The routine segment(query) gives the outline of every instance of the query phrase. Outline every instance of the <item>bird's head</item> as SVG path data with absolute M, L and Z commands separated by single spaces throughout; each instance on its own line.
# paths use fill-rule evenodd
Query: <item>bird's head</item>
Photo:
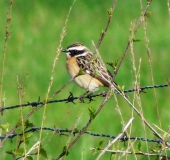
M 75 42 L 77 43 L 74 43 L 68 46 L 67 49 L 64 49 L 61 51 L 66 53 L 68 57 L 75 57 L 86 56 L 88 54 L 89 50 L 86 46 L 79 42 Z

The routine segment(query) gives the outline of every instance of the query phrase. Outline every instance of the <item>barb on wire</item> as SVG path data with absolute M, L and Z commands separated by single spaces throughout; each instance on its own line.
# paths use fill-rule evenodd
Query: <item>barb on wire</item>
M 22 136 L 22 135 L 27 133 L 34 132 L 42 130 L 47 131 L 51 131 L 57 134 L 64 135 L 66 135 L 66 133 L 71 133 L 75 136 L 77 134 L 81 132 L 81 130 L 75 129 L 77 130 L 62 129 L 58 128 L 58 129 L 47 127 L 36 127 L 34 126 L 29 129 L 25 130 L 23 134 L 23 132 L 18 134 L 14 133 L 9 135 L 8 138 L 9 139 L 11 139 L 17 136 Z M 125 135 L 122 136 L 122 137 L 118 139 L 120 142 L 124 142 L 129 140 L 133 140 L 144 141 L 151 142 L 155 143 L 162 144 L 162 140 L 158 139 L 152 139 L 140 137 L 128 137 Z M 116 137 L 117 136 L 101 133 L 95 133 L 90 131 L 86 131 L 83 133 L 96 137 L 101 137 L 115 139 Z M 0 136 L 0 138 L 1 140 L 5 138 L 5 134 L 4 136 Z
M 44 102 L 40 102 L 40 98 L 39 97 L 37 102 L 29 102 L 25 104 L 21 104 L 21 106 L 20 104 L 12 106 L 6 107 L 0 107 L 0 112 L 3 113 L 3 111 L 11 109 L 19 108 L 20 106 L 24 107 L 30 106 L 33 107 L 38 107 L 40 105 L 44 104 Z M 124 93 L 128 93 L 132 92 L 139 91 L 139 93 L 145 93 L 146 88 L 147 89 L 160 88 L 169 87 L 170 85 L 169 81 L 167 84 L 163 84 L 151 86 L 144 86 L 139 88 L 133 89 L 124 90 Z M 75 104 L 75 102 L 73 102 L 81 97 L 74 97 L 73 93 L 71 91 L 70 94 L 68 97 L 68 98 L 63 99 L 59 100 L 51 100 L 46 103 L 48 104 L 55 103 L 64 102 L 68 103 L 70 102 Z M 87 95 L 82 98 L 86 99 L 90 100 L 88 101 L 91 102 L 92 98 L 99 97 L 104 97 L 106 96 L 106 92 L 101 92 L 103 93 L 93 94 Z M 114 92 L 117 94 L 119 93 Z

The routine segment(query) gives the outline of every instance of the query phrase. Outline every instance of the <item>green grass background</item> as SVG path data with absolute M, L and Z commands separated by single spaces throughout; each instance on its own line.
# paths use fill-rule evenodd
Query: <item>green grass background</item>
M 15 0 L 12 9 L 12 17 L 10 30 L 12 35 L 8 41 L 5 63 L 5 69 L 2 95 L 6 98 L 5 102 L 5 106 L 9 106 L 19 104 L 17 78 L 18 76 L 23 86 L 24 95 L 21 103 L 37 101 L 39 96 L 42 102 L 47 92 L 53 63 L 60 40 L 60 35 L 72 1 L 56 1 L 52 0 L 46 1 L 39 0 L 35 1 L 29 1 Z M 111 8 L 112 0 L 105 1 L 101 0 L 77 0 L 73 8 L 68 21 L 66 35 L 61 47 L 65 48 L 70 44 L 77 41 L 81 42 L 93 50 L 92 40 L 96 45 L 102 31 L 105 28 L 108 17 L 107 11 Z M 149 45 L 152 61 L 153 77 L 155 84 L 163 84 L 168 82 L 170 65 L 169 61 L 170 35 L 170 17 L 168 13 L 167 1 L 153 1 L 149 9 L 152 13 L 146 22 L 146 30 L 149 41 Z M 140 1 L 128 0 L 129 1 L 119 0 L 117 3 L 111 24 L 99 50 L 104 62 L 115 60 L 121 57 L 124 51 L 128 41 L 131 24 L 138 20 L 141 14 L 141 8 Z M 76 105 L 69 103 L 59 103 L 47 105 L 44 126 L 53 127 L 64 129 L 72 129 L 79 118 L 80 118 L 77 128 L 80 129 L 86 124 L 89 118 L 88 107 L 92 106 L 97 109 L 103 99 L 98 97 L 92 103 L 88 104 L 76 103 Z M 156 89 L 156 100 L 152 89 L 147 91 L 147 93 L 140 95 L 143 112 L 145 117 L 150 123 L 160 126 L 159 121 L 163 130 L 168 130 L 170 117 L 169 110 L 169 88 Z M 116 109 L 116 104 L 114 98 L 111 98 L 90 126 L 89 130 L 93 132 L 117 135 L 122 130 L 122 120 Z M 145 42 L 144 29 L 142 25 L 135 38 L 142 40 L 134 44 L 135 63 L 137 68 L 140 64 L 140 82 L 141 86 L 152 85 L 152 78 L 150 72 L 149 62 Z M 94 159 L 98 155 L 94 155 L 88 148 L 97 146 L 100 140 L 104 140 L 104 147 L 107 143 L 109 139 L 94 137 L 85 134 L 71 149 L 69 156 L 65 159 Z M 67 144 L 68 136 L 59 136 L 47 131 L 43 131 L 42 145 L 47 152 L 49 158 L 55 158 L 62 152 L 62 148 Z M 134 78 L 130 49 L 116 77 L 116 82 L 121 86 L 125 85 L 125 89 L 133 88 Z M 54 77 L 54 82 L 50 94 L 51 95 L 69 80 L 65 65 L 65 54 L 61 53 L 56 65 Z M 1 67 L 2 61 L 4 45 L 6 20 L 9 7 L 9 1 L 2 1 L 0 7 L 1 12 L 0 17 L 0 39 Z M 133 123 L 131 136 L 145 137 L 145 131 L 147 138 L 156 138 L 148 128 L 144 129 L 140 118 L 134 113 L 135 119 Z M 10 123 L 10 129 L 18 122 L 20 114 L 19 108 L 3 112 L 5 113 L 1 117 L 1 124 Z M 71 83 L 59 94 L 54 98 L 61 99 L 68 97 L 70 91 L 76 96 L 81 95 L 84 91 L 73 83 Z M 128 121 L 132 115 L 132 108 L 119 96 L 117 96 L 124 123 Z M 15 149 L 16 145 L 16 139 L 12 142 L 8 139 L 0 150 L 1 157 L 4 159 L 13 159 L 4 152 L 9 149 Z M 30 117 L 29 121 L 40 127 L 43 116 L 43 108 Z M 38 132 L 29 140 L 28 150 L 33 144 L 39 140 L 39 134 Z M 24 116 L 32 109 L 29 107 L 23 109 Z M 106 153 L 101 159 L 109 159 L 110 154 Z M 130 93 L 129 98 L 132 102 L 134 93 Z M 129 158 L 133 158 L 134 156 L 129 155 L 123 159 Z M 135 101 L 136 108 L 139 108 L 139 104 Z M 120 148 L 124 147 L 124 143 L 120 143 Z M 147 1 L 142 1 L 144 8 Z M 156 106 L 158 104 L 159 114 L 159 118 Z M 141 144 L 145 148 L 145 142 Z M 155 144 L 147 144 L 151 146 Z M 141 65 L 139 62 L 141 58 Z

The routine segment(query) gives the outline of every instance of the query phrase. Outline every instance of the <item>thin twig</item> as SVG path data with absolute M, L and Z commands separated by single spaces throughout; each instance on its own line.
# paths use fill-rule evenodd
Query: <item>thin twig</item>
M 155 135 L 163 141 L 163 139 L 159 134 L 149 123 L 144 117 L 142 113 L 138 111 L 138 109 L 127 99 L 126 95 L 125 95 L 118 90 L 117 91 L 117 87 L 116 89 L 115 86 L 111 84 L 111 88 L 114 88 L 116 91 L 117 92 L 121 95 L 124 99 L 132 108 L 139 116 L 144 123 L 145 123 L 148 128 L 150 128 L 150 130 L 152 130 Z
M 53 94 L 53 95 L 49 98 L 52 99 L 59 93 L 67 86 L 69 85 L 67 84 L 70 84 L 77 76 L 77 75 L 73 77 L 65 84 Z
M 7 13 L 7 17 L 6 26 L 5 35 L 4 48 L 2 62 L 2 69 L 1 73 L 0 86 L 0 105 L 4 105 L 1 103 L 3 102 L 2 99 L 3 83 L 4 77 L 5 63 L 6 57 L 7 47 L 8 41 L 10 37 L 11 33 L 10 30 L 11 18 L 12 20 L 11 14 L 14 1 L 15 0 L 10 0 L 10 5 L 9 9 Z
M 85 132 L 86 130 L 92 122 L 94 118 L 90 118 L 86 125 L 85 125 L 79 134 L 70 144 L 71 145 L 68 145 L 66 149 L 67 149 L 67 151 L 76 143 Z M 99 107 L 95 113 L 95 117 L 94 115 L 95 118 L 99 113 L 103 107 L 110 97 L 110 89 L 109 89 L 105 98 L 102 103 Z M 55 159 L 58 160 L 66 154 L 66 152 L 63 152 Z
M 103 40 L 106 33 L 109 27 L 110 23 L 112 19 L 112 15 L 114 11 L 117 1 L 118 0 L 113 0 L 113 4 L 110 10 L 111 11 L 108 11 L 109 16 L 108 19 L 105 30 L 103 31 L 101 35 L 99 41 L 98 39 L 98 44 L 96 46 L 97 51 L 98 50 L 102 42 L 102 40 Z
M 32 111 L 27 114 L 23 119 L 23 121 L 27 120 L 28 118 L 38 110 L 44 106 L 46 103 L 47 105 L 48 98 L 48 94 L 51 88 L 52 84 L 51 85 L 53 77 L 53 75 L 52 77 L 54 71 L 54 67 L 55 67 L 59 52 L 57 51 L 58 54 L 57 54 L 55 59 L 53 65 L 52 73 L 50 82 L 47 94 L 46 99 L 41 105 Z M 72 6 L 70 8 L 69 12 L 68 12 L 64 27 L 63 28 L 61 35 L 60 43 L 61 43 L 63 40 L 66 27 L 67 22 L 69 18 L 70 13 L 74 4 L 76 0 L 74 0 Z M 15 132 L 15 131 L 18 127 L 19 126 L 21 125 L 21 122 L 20 122 L 14 126 L 11 130 L 12 131 L 9 131 L 5 138 L 1 141 L 0 145 L 0 149 L 1 148 L 6 140 L 10 134 Z M 60 44 L 59 45 L 59 50 L 61 50 L 61 44 Z M 55 94 L 55 95 L 59 93 L 59 90 L 58 93 Z M 68 83 L 70 83 L 69 81 Z
M 77 0 L 74 0 L 71 6 L 70 7 L 69 11 L 67 15 L 67 19 L 66 17 L 65 23 L 60 36 L 60 40 L 59 45 L 57 49 L 57 54 L 54 60 L 52 72 L 51 77 L 52 80 L 53 78 L 54 71 L 56 64 L 56 63 L 61 52 L 61 50 L 62 46 L 61 48 L 62 41 L 63 41 L 66 34 L 66 28 L 69 18 L 71 12 L 74 5 L 76 1 Z M 51 99 L 53 98 L 63 89 L 72 81 L 77 77 L 74 77 L 74 79 L 72 79 L 57 91 L 49 98 Z
M 138 24 L 135 30 L 131 33 L 133 35 L 130 35 L 130 38 L 127 45 L 125 50 L 117 66 L 116 67 L 113 77 L 113 79 L 114 79 L 118 72 L 118 70 L 119 70 L 122 63 L 124 59 L 127 54 L 128 48 L 129 50 L 130 45 L 133 41 L 134 36 L 138 31 L 141 25 L 142 25 L 146 18 L 146 14 L 151 3 L 152 2 L 148 3 L 147 4 L 145 10 L 143 14 L 140 18 L 138 22 Z
M 133 154 L 138 155 L 149 156 L 156 157 L 160 159 L 167 159 L 165 160 L 170 159 L 170 156 L 159 154 L 150 153 L 140 152 L 133 152 L 127 151 L 115 150 L 117 151 L 113 150 L 107 150 L 105 151 L 113 154 Z M 90 148 L 91 151 L 95 151 L 95 148 Z
M 113 140 L 109 143 L 108 144 L 102 151 L 98 156 L 96 159 L 97 160 L 99 160 L 103 154 L 107 151 L 110 146 L 112 145 L 123 136 L 123 135 L 132 122 L 134 118 L 132 117 L 125 126 L 122 130 L 120 134 Z

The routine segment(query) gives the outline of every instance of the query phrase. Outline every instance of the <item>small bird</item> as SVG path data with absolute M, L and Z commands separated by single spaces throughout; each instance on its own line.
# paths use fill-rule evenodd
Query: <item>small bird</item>
M 109 87 L 110 82 L 111 82 L 115 85 L 113 86 L 117 86 L 116 83 L 112 82 L 113 77 L 111 73 L 106 68 L 102 61 L 102 60 L 98 53 L 94 55 L 86 46 L 79 42 L 77 42 L 68 46 L 67 49 L 63 49 L 62 52 L 65 52 L 67 61 L 66 64 L 68 72 L 72 78 L 76 76 L 77 76 L 74 80 L 79 86 L 83 88 L 87 91 L 94 92 L 98 90 L 100 86 L 103 87 Z

